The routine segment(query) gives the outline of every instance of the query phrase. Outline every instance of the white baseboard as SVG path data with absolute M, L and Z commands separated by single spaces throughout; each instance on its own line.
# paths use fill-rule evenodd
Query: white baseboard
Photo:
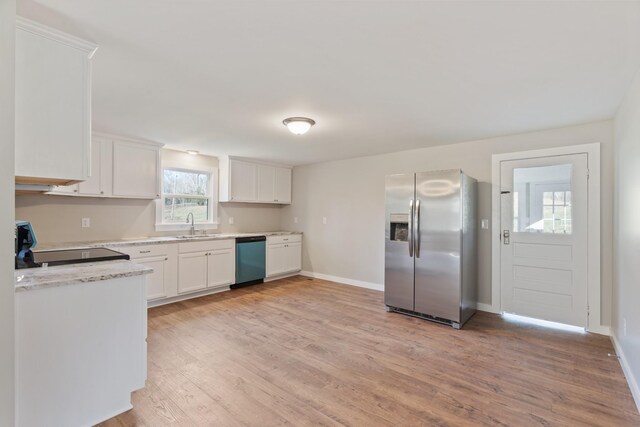
M 587 332 L 608 336 L 612 336 L 611 329 L 609 326 L 598 325 L 591 327 L 587 328 Z
M 295 272 L 286 273 L 281 275 L 270 277 L 268 277 L 264 278 L 264 283 L 266 283 L 277 280 L 286 278 L 291 277 L 303 274 L 299 271 L 293 271 Z
M 384 291 L 384 286 L 380 284 L 356 280 L 335 276 L 318 273 L 307 271 L 301 271 L 299 274 L 303 276 L 308 277 L 320 279 L 348 285 L 370 289 L 380 291 Z
M 172 297 L 148 301 L 147 308 L 152 308 L 177 302 L 200 297 L 230 290 L 230 287 L 228 285 L 217 288 L 212 288 L 197 292 L 174 296 Z
M 637 407 L 640 413 L 640 388 L 638 383 L 631 370 L 621 346 L 614 333 L 612 333 L 611 338 L 615 351 L 618 357 L 624 374 L 626 378 Z
M 499 310 L 497 310 L 490 304 L 481 303 L 477 303 L 476 305 L 476 309 L 480 311 L 492 313 L 499 313 Z

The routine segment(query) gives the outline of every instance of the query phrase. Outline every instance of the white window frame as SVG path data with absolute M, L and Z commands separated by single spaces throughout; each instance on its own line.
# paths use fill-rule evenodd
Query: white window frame
M 165 223 L 163 216 L 163 204 L 165 197 L 198 198 L 210 200 L 208 213 L 209 221 L 205 222 L 194 222 L 195 230 L 217 230 L 219 223 L 217 219 L 218 193 L 218 176 L 217 169 L 213 168 L 209 170 L 179 167 L 175 167 L 171 165 L 163 165 L 161 169 L 160 178 L 161 196 L 159 200 L 156 200 L 156 220 L 155 227 L 156 231 L 177 231 L 190 230 L 191 223 Z M 208 174 L 208 184 L 209 196 L 189 195 L 184 195 L 169 193 L 165 193 L 163 182 L 164 170 L 171 170 L 189 173 Z

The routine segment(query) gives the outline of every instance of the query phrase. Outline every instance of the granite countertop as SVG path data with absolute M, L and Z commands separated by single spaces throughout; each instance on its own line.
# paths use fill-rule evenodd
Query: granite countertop
M 60 286 L 136 276 L 152 273 L 153 269 L 130 261 L 120 260 L 57 266 L 41 268 L 35 268 L 15 270 L 15 291 L 18 292 Z
M 63 249 L 76 249 L 98 247 L 107 247 L 128 246 L 158 244 L 177 243 L 183 242 L 233 239 L 241 237 L 264 236 L 293 235 L 298 234 L 302 234 L 301 232 L 279 231 L 274 231 L 270 232 L 240 233 L 230 233 L 186 236 L 169 236 L 147 237 L 109 241 L 77 242 L 71 243 L 39 244 L 34 251 L 39 251 Z

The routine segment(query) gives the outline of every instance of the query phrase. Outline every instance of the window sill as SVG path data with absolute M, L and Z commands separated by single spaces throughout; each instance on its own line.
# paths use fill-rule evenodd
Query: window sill
M 155 224 L 155 231 L 177 231 L 190 230 L 192 224 L 188 224 Z M 217 230 L 219 223 L 195 223 L 195 230 Z

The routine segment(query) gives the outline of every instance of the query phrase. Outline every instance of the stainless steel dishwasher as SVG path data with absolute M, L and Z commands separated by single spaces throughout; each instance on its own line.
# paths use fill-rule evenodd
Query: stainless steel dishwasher
M 253 236 L 249 237 L 236 238 L 236 279 L 235 284 L 230 288 L 237 288 L 254 284 L 263 283 L 265 275 L 266 253 L 266 236 Z

